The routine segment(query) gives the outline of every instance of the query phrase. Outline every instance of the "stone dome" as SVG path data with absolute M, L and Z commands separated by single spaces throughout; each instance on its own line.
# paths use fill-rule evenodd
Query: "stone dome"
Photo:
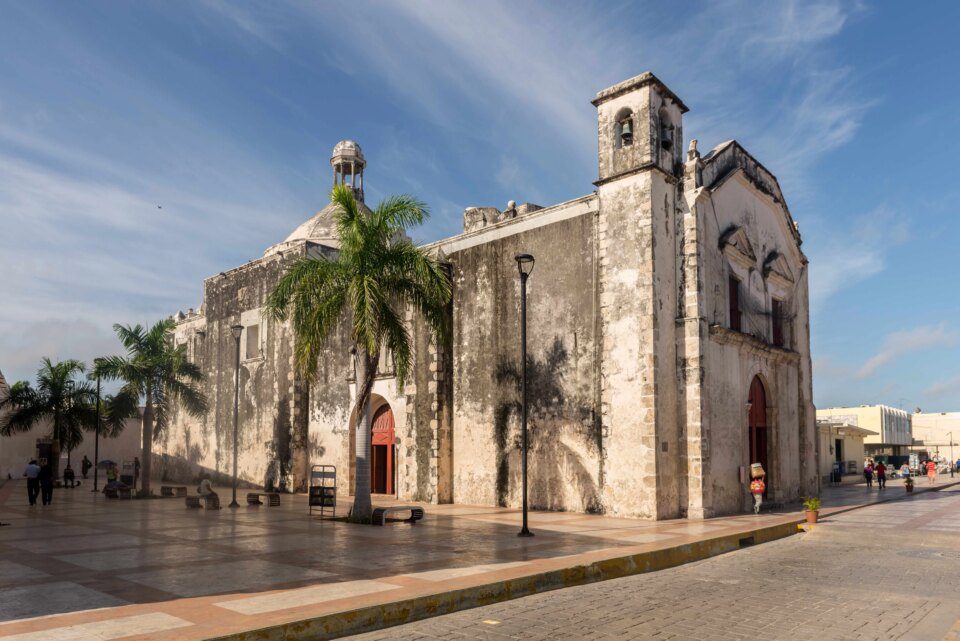
M 339 248 L 339 241 L 336 230 L 335 218 L 337 207 L 333 202 L 329 204 L 300 225 L 282 242 L 271 247 L 263 254 L 267 256 L 279 252 L 303 242 L 308 242 L 334 248 Z M 361 202 L 357 204 L 365 211 L 371 211 Z
M 337 207 L 330 203 L 296 228 L 284 241 L 272 246 L 265 252 L 264 256 L 272 255 L 304 242 L 308 242 L 333 248 L 339 248 L 339 242 L 336 231 L 335 218 Z M 342 140 L 334 146 L 330 161 L 333 168 L 333 185 L 349 185 L 353 190 L 359 206 L 367 212 L 371 211 L 363 204 L 363 174 L 365 162 L 360 145 L 352 140 Z
M 361 147 L 355 141 L 349 140 L 342 140 L 335 145 L 331 155 L 333 161 L 339 157 L 344 158 L 354 158 L 362 162 L 364 158 Z

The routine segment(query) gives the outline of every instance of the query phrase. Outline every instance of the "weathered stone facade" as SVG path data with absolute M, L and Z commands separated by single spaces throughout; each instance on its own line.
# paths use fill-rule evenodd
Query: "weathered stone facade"
M 518 298 L 517 253 L 532 253 L 537 259 L 528 287 L 528 377 L 530 409 L 530 499 L 532 507 L 657 518 L 699 518 L 743 510 L 749 498 L 742 474 L 753 459 L 766 461 L 771 498 L 785 501 L 816 490 L 817 474 L 809 344 L 807 266 L 797 231 L 775 178 L 734 141 L 722 144 L 701 158 L 694 141 L 684 156 L 682 130 L 683 103 L 652 74 L 643 74 L 597 94 L 599 174 L 593 194 L 553 206 L 472 207 L 464 212 L 464 233 L 428 246 L 451 269 L 453 344 L 439 350 L 421 321 L 411 314 L 415 367 L 404 389 L 398 389 L 388 365 L 374 386 L 374 413 L 387 404 L 393 419 L 374 426 L 389 436 L 373 459 L 389 460 L 374 485 L 415 501 L 520 505 Z M 241 323 L 243 357 L 252 325 L 257 325 L 259 348 L 241 362 L 240 467 L 244 482 L 269 483 L 279 466 L 289 488 L 302 489 L 310 463 L 337 464 L 342 493 L 352 488 L 353 382 L 346 330 L 332 338 L 315 382 L 302 381 L 292 367 L 293 338 L 286 326 L 261 319 L 259 310 L 286 262 L 299 255 L 337 251 L 328 207 L 256 261 L 207 280 L 201 312 L 181 318 L 176 333 L 208 374 L 207 391 L 215 401 L 212 413 L 201 422 L 178 415 L 163 442 L 167 475 L 188 476 L 204 467 L 227 475 L 231 467 L 234 342 L 229 327 Z M 361 179 L 365 162 L 358 146 L 345 140 L 334 152 L 334 180 Z

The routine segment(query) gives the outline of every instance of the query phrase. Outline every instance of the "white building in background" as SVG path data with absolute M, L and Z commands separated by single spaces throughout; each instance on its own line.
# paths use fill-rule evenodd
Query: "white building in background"
M 913 441 L 911 449 L 915 451 L 924 451 L 931 455 L 940 454 L 949 458 L 960 456 L 960 412 L 923 413 L 919 410 L 912 415 Z M 951 443 L 953 448 L 951 453 Z
M 886 455 L 905 455 L 912 444 L 912 428 L 911 415 L 904 410 L 883 405 L 861 406 L 818 409 L 816 413 L 817 419 L 838 423 L 842 423 L 872 431 L 874 434 L 866 436 L 864 440 L 865 456 Z

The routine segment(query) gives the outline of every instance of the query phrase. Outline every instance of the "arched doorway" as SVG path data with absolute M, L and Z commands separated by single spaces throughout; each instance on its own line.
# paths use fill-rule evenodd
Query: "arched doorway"
M 755 376 L 751 383 L 748 400 L 749 406 L 748 424 L 749 428 L 749 463 L 760 463 L 766 473 L 766 487 L 765 496 L 767 496 L 770 490 L 771 471 L 769 466 L 768 451 L 768 434 L 766 394 L 764 386 L 759 376 Z
M 371 492 L 378 494 L 395 494 L 395 427 L 394 416 L 389 404 L 384 403 L 375 411 L 372 420 L 371 457 Z

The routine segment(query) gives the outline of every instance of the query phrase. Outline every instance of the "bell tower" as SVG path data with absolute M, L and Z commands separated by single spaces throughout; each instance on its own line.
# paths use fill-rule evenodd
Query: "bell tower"
M 663 519 L 681 516 L 680 454 L 683 449 L 678 410 L 676 315 L 678 294 L 677 221 L 678 191 L 683 170 L 681 116 L 687 109 L 675 94 L 651 73 L 645 73 L 601 91 L 591 103 L 598 109 L 598 145 L 599 179 L 595 182 L 599 203 L 597 239 L 602 343 L 601 376 L 604 488 L 603 503 L 617 507 L 618 515 Z
M 649 168 L 656 168 L 670 175 L 676 175 L 682 159 L 682 114 L 689 110 L 653 73 L 647 72 L 599 92 L 592 103 L 598 109 L 598 127 L 599 179 L 597 185 Z
M 347 184 L 349 177 L 349 184 L 353 188 L 355 196 L 358 201 L 363 202 L 363 174 L 365 166 L 365 160 L 360 146 L 352 140 L 343 140 L 335 145 L 330 161 L 333 169 L 334 186 L 341 184 Z

